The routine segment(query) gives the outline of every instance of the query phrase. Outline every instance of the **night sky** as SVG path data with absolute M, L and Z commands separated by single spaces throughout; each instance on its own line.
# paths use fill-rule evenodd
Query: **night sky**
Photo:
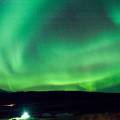
M 70 91 L 86 91 L 109 92 L 120 92 L 120 0 L 0 0 L 0 89 L 10 91 L 55 91 L 59 90 Z

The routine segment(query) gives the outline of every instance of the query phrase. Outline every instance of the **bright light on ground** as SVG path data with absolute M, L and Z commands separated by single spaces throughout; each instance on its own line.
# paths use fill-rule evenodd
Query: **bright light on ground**
M 21 117 L 21 119 L 26 119 L 30 118 L 30 115 L 26 112 L 25 111 Z
M 21 117 L 19 117 L 8 119 L 11 120 L 26 120 L 30 118 L 30 116 L 28 112 L 24 112 Z

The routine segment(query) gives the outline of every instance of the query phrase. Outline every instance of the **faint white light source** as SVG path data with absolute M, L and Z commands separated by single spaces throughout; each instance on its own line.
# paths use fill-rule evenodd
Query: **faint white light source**
M 26 119 L 30 118 L 30 116 L 28 112 L 24 112 L 22 116 L 21 115 L 21 119 Z
M 9 104 L 7 105 L 1 105 L 3 106 L 10 107 L 14 107 L 16 105 L 14 104 Z

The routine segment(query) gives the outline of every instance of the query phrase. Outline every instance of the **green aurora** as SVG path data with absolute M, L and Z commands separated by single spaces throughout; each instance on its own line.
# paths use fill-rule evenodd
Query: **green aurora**
M 120 92 L 120 0 L 0 0 L 0 89 L 10 91 L 55 91 L 59 90 L 70 91 L 86 91 L 109 92 Z

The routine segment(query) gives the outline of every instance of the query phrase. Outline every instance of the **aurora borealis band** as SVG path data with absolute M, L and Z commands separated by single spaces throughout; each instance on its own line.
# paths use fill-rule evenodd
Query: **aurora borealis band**
M 55 91 L 59 90 L 68 91 L 87 91 L 110 92 L 120 92 L 120 0 L 0 0 L 0 90 L 13 91 Z

